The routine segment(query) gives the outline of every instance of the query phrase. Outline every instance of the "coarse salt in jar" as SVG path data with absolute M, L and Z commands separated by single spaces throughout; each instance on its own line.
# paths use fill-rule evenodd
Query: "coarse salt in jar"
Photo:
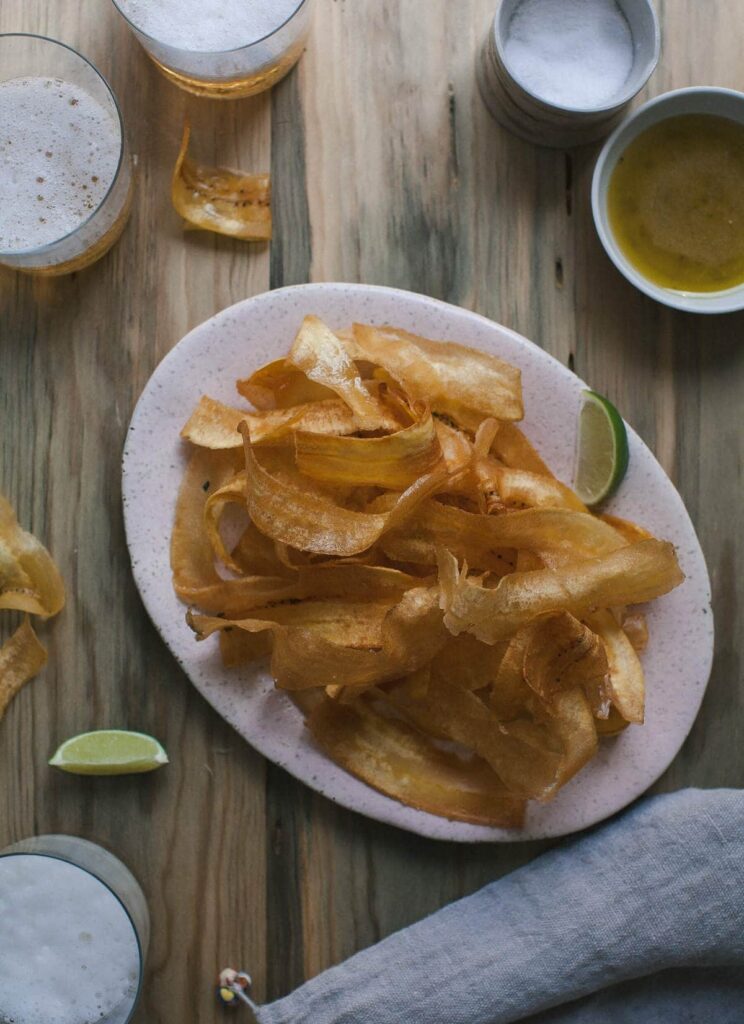
M 492 115 L 507 129 L 533 143 L 553 147 L 568 147 L 592 142 L 609 133 L 621 119 L 628 104 L 647 81 L 659 60 L 660 31 L 652 0 L 501 0 L 481 51 L 477 70 L 482 97 Z

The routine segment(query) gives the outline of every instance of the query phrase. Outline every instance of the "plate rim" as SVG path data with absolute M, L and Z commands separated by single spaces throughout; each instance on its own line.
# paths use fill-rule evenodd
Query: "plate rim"
M 193 686 L 228 724 L 263 757 L 282 768 L 333 803 L 377 821 L 429 838 L 466 843 L 511 843 L 576 834 L 605 820 L 631 804 L 650 788 L 672 764 L 687 738 L 697 718 L 709 682 L 714 650 L 714 624 L 711 603 L 711 585 L 704 554 L 691 519 L 679 491 L 650 449 L 631 426 L 626 423 L 632 447 L 637 443 L 648 453 L 675 497 L 695 544 L 694 554 L 704 571 L 701 583 L 708 629 L 708 640 L 703 680 L 687 722 L 671 756 L 653 770 L 636 792 L 580 826 L 545 830 L 493 828 L 444 818 L 412 808 L 382 794 L 341 770 L 345 776 L 384 800 L 384 809 L 374 811 L 359 807 L 355 800 L 326 790 L 293 766 L 292 761 L 266 752 L 262 743 L 246 736 L 229 710 L 219 705 L 209 690 L 198 682 L 188 664 L 161 629 L 152 596 L 134 557 L 133 540 L 136 501 L 131 499 L 130 485 L 134 481 L 129 469 L 136 459 L 137 427 L 160 376 L 195 342 L 195 338 L 216 322 L 230 317 L 237 309 L 307 292 L 358 292 L 361 296 L 373 294 L 417 302 L 432 309 L 474 320 L 486 328 L 507 335 L 519 346 L 539 353 L 539 359 L 547 362 L 574 386 L 590 386 L 553 355 L 523 335 L 479 313 L 421 293 L 387 286 L 342 282 L 309 282 L 265 291 L 236 301 L 193 327 L 163 356 L 150 375 L 134 407 L 126 433 L 122 456 L 122 501 L 126 541 L 136 587 L 148 615 L 160 637 Z

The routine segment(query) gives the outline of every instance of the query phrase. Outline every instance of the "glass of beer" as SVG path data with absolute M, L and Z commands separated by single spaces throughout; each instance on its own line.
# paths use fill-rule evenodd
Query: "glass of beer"
M 288 73 L 301 56 L 309 30 L 311 0 L 112 0 L 150 57 L 168 79 L 189 92 L 211 98 L 242 98 L 270 88 Z
M 0 1022 L 16 1024 L 126 1024 L 132 1019 L 142 983 L 143 967 L 149 940 L 149 916 L 144 895 L 134 877 L 116 857 L 95 844 L 71 836 L 49 835 L 23 841 L 0 852 Z
M 131 205 L 133 184 L 131 163 L 118 104 L 108 84 L 92 64 L 68 46 L 45 37 L 23 34 L 2 34 L 0 42 L 0 264 L 42 275 L 57 275 L 79 270 L 97 260 L 115 243 L 124 228 Z

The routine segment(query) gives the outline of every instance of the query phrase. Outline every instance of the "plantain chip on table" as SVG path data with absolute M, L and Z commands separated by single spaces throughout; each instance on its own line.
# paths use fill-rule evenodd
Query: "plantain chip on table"
M 47 549 L 37 538 L 22 528 L 9 501 L 0 493 L 0 610 L 24 612 L 24 618 L 16 630 L 0 647 L 0 720 L 13 698 L 28 681 L 38 674 L 47 661 L 47 653 L 33 629 L 29 616 L 34 615 L 44 620 L 56 615 L 63 608 L 65 601 L 64 586 L 59 572 Z
M 412 807 L 451 819 L 508 828 L 521 826 L 528 800 L 549 801 L 614 735 L 644 719 L 645 682 L 640 658 L 650 636 L 642 605 L 667 593 L 684 580 L 673 547 L 630 521 L 590 513 L 568 485 L 556 478 L 517 424 L 523 414 L 520 371 L 497 357 L 447 340 L 426 339 L 392 326 L 354 325 L 334 329 L 312 315 L 306 316 L 287 355 L 237 380 L 235 405 L 203 395 L 181 431 L 191 451 L 177 502 L 171 546 L 173 581 L 197 640 L 217 636 L 224 665 L 235 668 L 269 656 L 272 678 L 299 706 L 314 742 L 336 763 L 372 787 Z
M 190 123 L 185 121 L 182 140 L 171 182 L 171 195 L 173 206 L 183 219 L 187 227 L 210 231 L 248 241 L 267 241 L 271 239 L 272 229 L 270 176 L 266 174 L 250 174 L 229 168 L 207 166 L 196 163 L 188 154 L 191 132 Z

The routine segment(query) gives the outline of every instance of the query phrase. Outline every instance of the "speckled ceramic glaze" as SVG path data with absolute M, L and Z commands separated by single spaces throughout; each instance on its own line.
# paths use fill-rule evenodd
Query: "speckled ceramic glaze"
M 500 356 L 522 368 L 526 411 L 525 430 L 560 478 L 571 481 L 582 381 L 534 344 L 481 316 L 422 296 L 386 288 L 341 284 L 317 284 L 281 289 L 233 305 L 189 333 L 160 364 L 147 384 L 133 415 L 124 451 L 123 494 L 126 529 L 134 576 L 146 608 L 169 648 L 199 691 L 259 752 L 332 800 L 371 817 L 426 836 L 457 841 L 508 841 L 560 836 L 591 825 L 615 813 L 641 794 L 668 766 L 686 738 L 700 706 L 711 666 L 713 639 L 709 581 L 701 549 L 681 498 L 645 444 L 629 429 L 630 469 L 608 511 L 635 519 L 658 536 L 674 541 L 687 579 L 683 585 L 649 609 L 650 644 L 643 657 L 648 689 L 646 725 L 630 727 L 616 738 L 602 743 L 599 755 L 547 805 L 530 805 L 523 830 L 504 830 L 453 822 L 408 808 L 362 784 L 326 758 L 306 734 L 300 713 L 282 693 L 275 691 L 264 665 L 226 671 L 221 665 L 216 642 L 196 643 L 184 620 L 185 610 L 171 590 L 169 544 L 175 501 L 187 454 L 178 432 L 203 392 L 233 405 L 238 403 L 233 381 L 287 352 L 304 314 L 315 313 L 337 328 L 355 321 L 395 325 L 434 338 L 457 340 Z

